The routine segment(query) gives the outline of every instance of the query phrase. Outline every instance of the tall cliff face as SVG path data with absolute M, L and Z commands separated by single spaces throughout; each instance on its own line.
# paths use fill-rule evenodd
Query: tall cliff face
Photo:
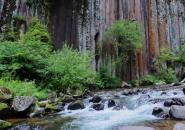
M 79 0 L 54 0 L 52 5 L 53 5 L 50 15 L 49 21 L 46 21 L 45 17 L 46 13 L 42 7 L 42 6 L 33 7 L 29 7 L 25 4 L 24 0 L 16 0 L 17 7 L 14 11 L 14 15 L 20 15 L 25 17 L 27 22 L 34 16 L 36 16 L 43 21 L 48 24 L 49 30 L 53 38 L 55 48 L 59 48 L 62 47 L 62 42 L 67 41 L 74 45 L 73 46 L 81 51 L 86 50 L 90 50 L 92 58 L 92 65 L 94 69 L 99 67 L 104 61 L 105 57 L 100 56 L 96 54 L 97 52 L 98 45 L 100 42 L 106 29 L 115 21 L 119 19 L 128 19 L 134 21 L 139 21 L 140 25 L 140 28 L 143 33 L 143 37 L 142 48 L 135 58 L 132 59 L 127 65 L 123 66 L 120 73 L 122 78 L 126 80 L 133 78 L 137 78 L 150 71 L 152 62 L 154 57 L 158 55 L 161 47 L 169 47 L 174 53 L 178 50 L 180 43 L 181 39 L 185 36 L 185 18 L 184 5 L 178 0 Z M 0 10 L 2 13 L 2 6 L 5 2 L 4 0 L 0 0 Z M 111 62 L 111 58 L 107 59 Z

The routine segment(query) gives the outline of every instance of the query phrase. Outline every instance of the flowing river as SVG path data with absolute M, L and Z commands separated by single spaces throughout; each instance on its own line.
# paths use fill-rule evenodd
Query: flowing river
M 177 97 L 178 98 L 185 99 L 185 96 L 182 90 L 183 89 L 177 89 L 173 90 L 166 90 L 164 94 L 163 91 L 160 91 L 152 90 L 137 94 L 137 95 L 126 96 L 122 95 L 122 91 L 113 91 L 99 92 L 96 94 L 102 98 L 105 106 L 103 111 L 96 111 L 91 108 L 92 103 L 88 102 L 90 98 L 84 99 L 84 102 L 86 106 L 86 108 L 82 110 L 72 111 L 67 110 L 67 106 L 66 105 L 66 110 L 56 115 L 51 117 L 45 121 L 44 128 L 41 124 L 42 127 L 38 127 L 38 122 L 42 122 L 40 120 L 34 121 L 31 123 L 32 127 L 28 127 L 26 121 L 22 121 L 18 124 L 20 128 L 24 126 L 24 130 L 31 130 L 29 129 L 38 130 L 42 129 L 51 130 L 110 130 L 115 129 L 119 126 L 145 125 L 158 123 L 159 122 L 163 121 L 163 120 L 152 115 L 153 108 L 156 107 L 161 107 L 167 110 L 168 109 L 170 109 L 163 106 L 164 100 L 171 98 Z M 107 107 L 107 101 L 108 99 L 112 99 L 116 101 L 117 106 L 122 109 L 117 110 L 110 108 Z M 59 119 L 60 118 L 67 120 L 61 123 L 57 122 L 52 122 L 55 118 Z M 10 129 L 14 130 L 15 128 Z

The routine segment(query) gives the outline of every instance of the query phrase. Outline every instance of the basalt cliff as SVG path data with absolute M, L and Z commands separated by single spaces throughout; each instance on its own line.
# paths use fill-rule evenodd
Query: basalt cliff
M 93 68 L 98 70 L 99 66 L 104 62 L 104 57 L 98 54 L 97 55 L 97 50 L 106 29 L 115 21 L 121 19 L 128 19 L 132 21 L 138 21 L 143 35 L 142 48 L 134 58 L 124 66 L 122 66 L 121 72 L 121 77 L 126 80 L 137 78 L 151 71 L 153 60 L 159 53 L 160 48 L 165 47 L 169 47 L 172 52 L 176 53 L 182 40 L 185 36 L 185 8 L 182 0 L 51 0 L 53 1 L 43 0 L 47 6 L 43 6 L 38 0 L 32 0 L 36 4 L 30 5 L 27 0 L 0 0 L 0 29 L 1 33 L 5 29 L 7 24 L 13 24 L 16 18 L 20 16 L 25 20 L 18 26 L 20 33 L 24 33 L 27 29 L 27 26 L 33 17 L 37 17 L 43 23 L 47 25 L 52 38 L 55 49 L 58 49 L 62 47 L 64 41 L 66 41 L 81 51 L 85 50 L 89 50 L 92 57 L 92 64 Z M 111 62 L 111 57 L 109 59 Z

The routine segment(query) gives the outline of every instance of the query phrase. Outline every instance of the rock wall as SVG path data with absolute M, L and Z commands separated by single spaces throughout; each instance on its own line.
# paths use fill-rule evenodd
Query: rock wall
M 128 64 L 121 67 L 120 72 L 121 76 L 124 80 L 128 80 L 140 77 L 141 76 L 150 71 L 154 57 L 158 55 L 161 47 L 169 47 L 174 53 L 178 50 L 180 43 L 181 39 L 185 36 L 185 18 L 184 5 L 178 0 L 53 0 L 53 6 L 51 11 L 49 20 L 45 19 L 46 13 L 41 5 L 37 5 L 36 7 L 30 7 L 26 5 L 25 0 L 16 0 L 16 8 L 13 12 L 14 16 L 19 15 L 24 17 L 28 23 L 33 16 L 37 17 L 44 23 L 48 23 L 49 32 L 51 33 L 54 43 L 54 47 L 57 49 L 62 47 L 64 41 L 67 41 L 73 45 L 73 47 L 77 48 L 81 51 L 85 50 L 89 50 L 91 54 L 92 58 L 92 65 L 94 69 L 98 69 L 100 65 L 105 61 L 105 57 L 96 54 L 98 46 L 106 29 L 115 21 L 119 19 L 128 19 L 134 21 L 139 21 L 140 25 L 140 28 L 143 33 L 143 37 L 142 48 L 135 58 L 131 59 L 131 60 Z M 4 0 L 0 0 L 0 16 L 2 11 L 3 7 Z M 114 68 L 111 64 L 109 66 L 114 73 Z M 107 63 L 111 63 L 111 58 L 109 58 Z M 87 5 L 83 4 L 87 1 Z M 79 10 L 80 7 L 83 10 Z M 79 3 L 81 4 L 79 7 Z
M 158 55 L 161 47 L 169 47 L 175 54 L 179 47 L 181 39 L 185 36 L 185 22 L 184 5 L 178 0 L 89 0 L 89 4 L 86 18 L 85 19 L 85 23 L 83 19 L 79 19 L 78 30 L 78 41 L 80 50 L 84 50 L 86 49 L 90 50 L 93 58 L 93 66 L 96 67 L 98 61 L 101 64 L 103 57 L 98 60 L 97 61 L 95 53 L 97 44 L 97 36 L 100 41 L 104 32 L 115 20 L 122 19 L 127 19 L 135 21 L 139 21 L 141 30 L 143 33 L 143 38 L 142 47 L 141 51 L 137 54 L 136 58 L 132 59 L 127 65 L 122 67 L 121 72 L 121 77 L 126 80 L 128 80 L 139 77 L 150 71 L 153 60 L 154 57 Z

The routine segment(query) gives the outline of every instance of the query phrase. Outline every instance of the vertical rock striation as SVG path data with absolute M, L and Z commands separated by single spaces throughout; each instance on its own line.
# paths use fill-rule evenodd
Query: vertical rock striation
M 29 7 L 24 0 L 16 0 L 16 9 L 12 11 L 14 16 L 19 15 L 25 18 L 28 24 L 32 17 L 37 17 L 43 22 L 48 24 L 49 31 L 51 34 L 54 42 L 54 46 L 56 49 L 61 48 L 64 41 L 70 42 L 74 47 L 79 49 L 80 51 L 89 50 L 91 54 L 92 58 L 92 65 L 95 70 L 105 61 L 105 57 L 98 55 L 98 47 L 105 31 L 113 22 L 119 19 L 128 19 L 134 21 L 138 21 L 140 24 L 140 28 L 143 33 L 143 38 L 142 47 L 140 51 L 135 58 L 131 59 L 131 61 L 126 66 L 122 66 L 121 72 L 121 76 L 124 80 L 128 80 L 140 77 L 141 76 L 150 71 L 152 65 L 153 58 L 157 56 L 161 47 L 169 47 L 175 54 L 179 47 L 181 39 L 185 36 L 185 18 L 184 5 L 178 0 L 53 0 L 52 9 L 50 13 L 49 21 L 45 20 L 46 13 L 41 5 L 37 5 L 33 7 Z M 0 0 L 0 10 L 1 22 L 4 15 L 1 14 L 4 7 L 4 3 L 7 1 L 14 1 L 12 0 Z M 112 61 L 111 57 L 108 57 L 108 61 Z M 110 65 L 110 68 L 114 71 L 114 67 Z

